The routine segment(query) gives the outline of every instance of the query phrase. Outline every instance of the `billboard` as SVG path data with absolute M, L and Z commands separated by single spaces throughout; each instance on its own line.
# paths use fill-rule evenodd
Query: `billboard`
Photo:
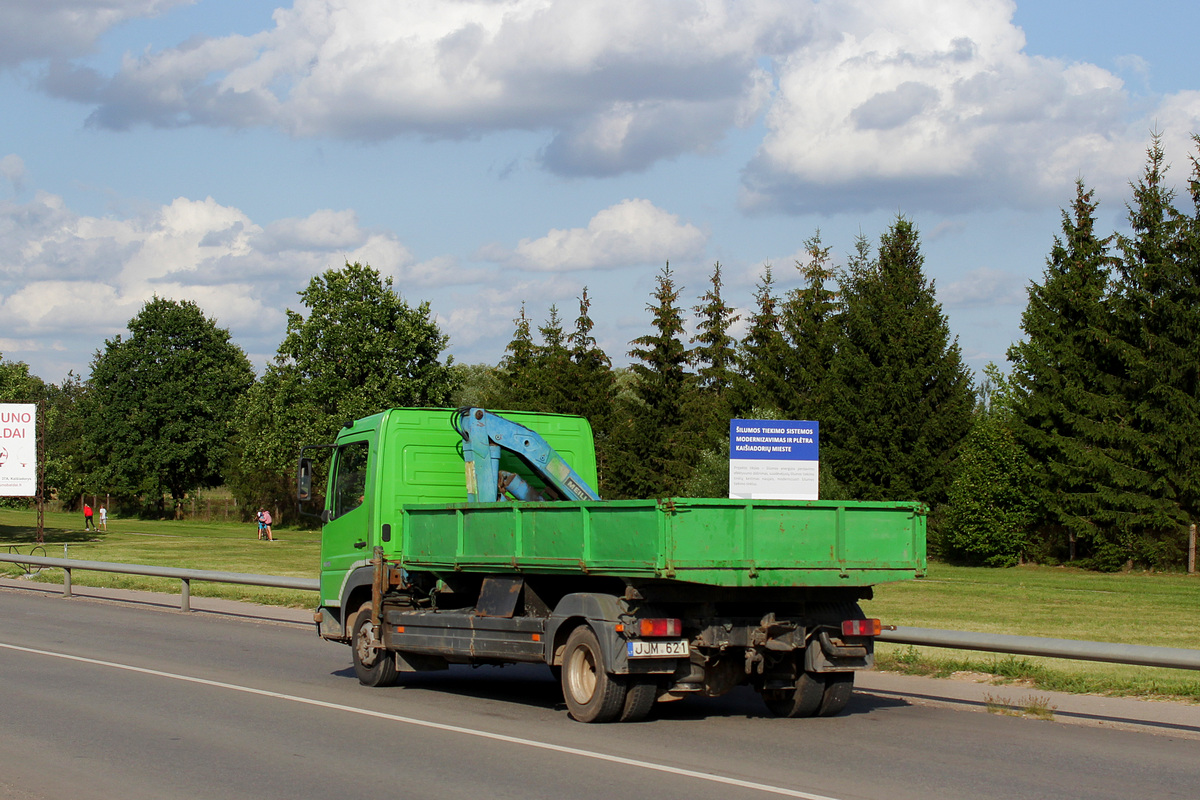
M 36 404 L 8 404 L 0 403 L 0 497 L 32 497 L 37 495 L 36 420 Z
M 817 500 L 819 485 L 819 424 L 814 421 L 733 419 L 730 424 L 730 498 L 745 499 Z

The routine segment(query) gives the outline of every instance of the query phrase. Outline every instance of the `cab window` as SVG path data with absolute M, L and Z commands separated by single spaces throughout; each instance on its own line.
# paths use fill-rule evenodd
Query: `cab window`
M 361 505 L 364 501 L 365 495 L 369 447 L 369 442 L 353 442 L 338 448 L 335 469 L 333 518 L 337 518 Z

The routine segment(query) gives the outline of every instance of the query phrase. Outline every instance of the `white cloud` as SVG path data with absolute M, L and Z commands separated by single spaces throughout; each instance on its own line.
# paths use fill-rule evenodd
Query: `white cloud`
M 481 257 L 531 270 L 554 271 L 575 271 L 593 269 L 608 269 L 675 260 L 691 260 L 702 254 L 708 236 L 694 225 L 680 221 L 678 216 L 658 208 L 646 199 L 627 199 L 597 213 L 585 228 L 555 229 L 538 239 L 522 239 L 511 252 L 495 246 L 480 252 Z
M 25 176 L 25 165 L 23 159 L 13 154 L 9 154 L 0 159 L 0 177 L 3 177 L 12 187 L 14 191 L 18 192 L 22 189 Z
M 1080 172 L 1102 190 L 1121 187 L 1138 165 L 1148 131 L 1157 124 L 1181 139 L 1200 126 L 1200 103 L 1188 92 L 1160 99 L 1158 108 L 1136 107 L 1119 77 L 1099 67 L 1026 55 L 1024 33 L 1012 23 L 1013 0 L 833 0 L 819 3 L 800 0 L 472 0 L 410 0 L 400 6 L 391 0 L 297 0 L 274 13 L 274 26 L 259 33 L 190 40 L 177 46 L 127 55 L 114 76 L 56 60 L 42 77 L 47 91 L 94 105 L 91 123 L 119 130 L 138 124 L 273 127 L 296 136 L 380 140 L 409 134 L 454 139 L 507 130 L 540 131 L 548 137 L 539 157 L 546 168 L 564 175 L 608 175 L 648 169 L 659 161 L 713 150 L 731 128 L 752 125 L 766 109 L 766 137 L 746 173 L 746 207 L 828 212 L 847 208 L 930 207 L 945 210 L 1058 202 Z M 78 52 L 115 21 L 161 12 L 174 0 L 63 0 L 51 4 L 26 0 L 0 10 L 0 31 L 23 21 L 36 33 L 65 23 L 64 53 Z M 1130 54 L 1123 65 L 1146 65 Z M 1179 132 L 1162 121 L 1173 115 Z
M 332 136 L 375 141 L 409 133 L 454 138 L 501 130 L 546 130 L 552 137 L 542 156 L 550 169 L 569 174 L 608 174 L 645 168 L 657 160 L 712 147 L 730 127 L 751 124 L 769 95 L 770 81 L 758 59 L 784 53 L 803 37 L 809 7 L 784 0 L 666 0 L 659 2 L 596 0 L 411 0 L 399 6 L 392 0 L 300 0 L 274 13 L 275 27 L 251 36 L 236 35 L 199 40 L 126 58 L 117 74 L 107 78 L 88 68 L 57 68 L 47 72 L 42 85 L 55 94 L 97 104 L 92 123 L 119 130 L 140 123 L 159 125 L 275 126 L 298 136 Z
M 458 269 L 452 259 L 437 258 L 422 263 L 390 232 L 363 229 L 352 211 L 320 210 L 304 218 L 276 220 L 260 226 L 238 209 L 209 198 L 194 200 L 182 197 L 148 213 L 127 218 L 85 216 L 73 212 L 59 196 L 39 191 L 30 203 L 0 202 L 0 317 L 5 323 L 6 357 L 28 360 L 32 354 L 69 351 L 77 357 L 65 365 L 78 371 L 103 340 L 117 334 L 152 296 L 191 300 L 249 344 L 250 352 L 273 353 L 285 326 L 284 308 L 300 308 L 296 294 L 312 276 L 351 260 L 366 263 L 395 280 L 397 290 L 409 297 L 412 288 L 444 287 L 480 279 L 483 271 Z
M 1024 306 L 1027 300 L 1027 282 L 1024 277 L 1013 273 L 986 267 L 981 267 L 972 270 L 959 279 L 937 287 L 938 299 L 948 308 L 990 308 L 1000 305 Z
M 830 212 L 849 207 L 937 208 L 959 212 L 971 207 L 1019 206 L 1063 202 L 1077 174 L 1104 189 L 1118 189 L 1136 170 L 1153 121 L 1175 108 L 1174 133 L 1185 134 L 1200 124 L 1200 102 L 1185 94 L 1167 98 L 1149 117 L 1136 112 L 1120 79 L 1091 64 L 1071 63 L 1025 55 L 1023 33 L 1010 22 L 1015 4 L 990 0 L 937 3 L 903 0 L 882 5 L 866 0 L 845 0 L 820 6 L 813 44 L 799 48 L 779 65 L 779 92 L 766 118 L 768 133 L 747 173 L 747 207 Z
M 90 51 L 101 34 L 118 24 L 130 19 L 156 15 L 172 7 L 192 3 L 196 0 L 5 0 L 0 6 L 0 67 L 11 67 L 28 60 L 51 58 L 72 58 Z
M 455 354 L 493 359 L 512 335 L 513 321 L 525 300 L 535 327 L 544 321 L 551 303 L 556 303 L 566 328 L 572 323 L 586 275 L 562 269 L 564 263 L 601 269 L 622 264 L 632 266 L 631 281 L 669 257 L 695 257 L 707 238 L 695 227 L 643 200 L 628 200 L 597 213 L 586 228 L 553 232 L 538 240 L 528 240 L 505 254 L 507 268 L 524 259 L 537 274 L 514 280 L 514 270 L 485 265 L 447 253 L 421 261 L 390 232 L 363 228 L 352 211 L 324 209 L 305 217 L 257 222 L 241 210 L 209 198 L 195 200 L 183 197 L 136 216 L 92 216 L 76 213 L 59 196 L 40 191 L 28 203 L 0 202 L 0 317 L 5 323 L 0 349 L 5 358 L 24 360 L 46 380 L 58 380 L 70 369 L 85 376 L 91 356 L 107 339 L 119 334 L 152 296 L 197 302 L 261 367 L 275 351 L 286 327 L 285 309 L 302 310 L 297 294 L 313 276 L 351 260 L 366 263 L 394 280 L 394 288 L 413 304 L 430 299 L 436 321 L 451 338 Z M 627 339 L 610 324 L 596 331 L 620 355 Z
M 561 276 L 550 276 L 526 281 L 502 281 L 495 285 L 479 284 L 454 293 L 452 302 L 446 305 L 448 312 L 438 314 L 438 322 L 450 336 L 452 349 L 457 352 L 479 350 L 498 352 L 511 340 L 523 304 L 530 320 L 534 338 L 538 339 L 537 329 L 548 317 L 550 305 L 556 304 L 565 329 L 572 327 L 577 306 L 576 299 L 581 289 L 580 285 Z M 531 298 L 538 298 L 538 305 L 525 304 Z

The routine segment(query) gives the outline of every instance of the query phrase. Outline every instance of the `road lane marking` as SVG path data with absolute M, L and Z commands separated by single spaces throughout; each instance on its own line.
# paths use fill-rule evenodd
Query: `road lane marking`
M 0 643 L 0 648 L 158 677 L 269 698 L 285 700 L 305 705 L 355 714 L 420 727 L 464 735 L 638 768 L 803 800 L 837 800 L 837 798 L 704 772 L 583 749 L 430 721 L 229 683 L 113 662 L 4 643 Z

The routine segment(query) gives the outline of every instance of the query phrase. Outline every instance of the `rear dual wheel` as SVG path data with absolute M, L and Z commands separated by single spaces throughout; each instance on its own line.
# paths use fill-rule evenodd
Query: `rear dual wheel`
M 623 714 L 627 692 L 625 683 L 616 676 L 610 675 L 605 671 L 603 655 L 594 632 L 588 626 L 579 626 L 569 635 L 565 647 L 561 675 L 563 693 L 571 716 L 578 721 L 588 723 L 599 723 L 613 721 Z
M 854 672 L 824 673 L 801 672 L 793 688 L 784 690 L 763 690 L 763 700 L 769 711 L 776 716 L 790 718 L 837 715 L 844 710 L 853 693 Z
M 636 722 L 645 719 L 653 708 L 658 698 L 659 688 L 657 682 L 634 678 L 629 675 L 626 697 L 622 712 L 619 718 L 619 722 Z
M 596 634 L 587 626 L 580 626 L 571 633 L 566 642 L 560 676 L 564 698 L 571 716 L 578 721 L 587 723 L 622 722 L 634 722 L 645 718 L 657 699 L 658 683 L 641 678 L 610 674 L 605 671 L 603 655 Z
M 825 673 L 825 687 L 821 704 L 817 711 L 817 716 L 834 716 L 842 712 L 846 707 L 853 693 L 854 677 L 854 672 Z

